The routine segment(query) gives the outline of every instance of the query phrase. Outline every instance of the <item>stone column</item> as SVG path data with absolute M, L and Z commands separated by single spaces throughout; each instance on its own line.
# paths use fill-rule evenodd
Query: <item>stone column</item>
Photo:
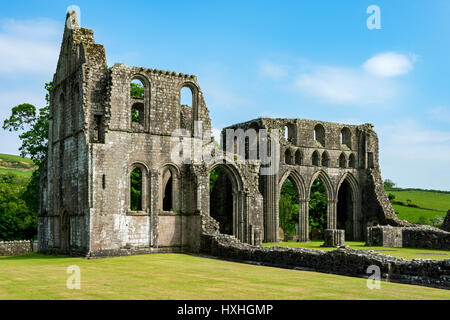
M 333 230 L 328 229 L 324 231 L 324 239 L 325 241 L 322 247 L 335 247 L 344 246 L 345 244 L 345 230 L 337 230 L 335 229 Z
M 335 199 L 331 200 L 327 200 L 327 229 L 336 229 L 337 227 L 337 200 L 333 200 Z
M 277 174 L 264 176 L 264 233 L 264 242 L 278 242 L 278 191 Z
M 299 242 L 305 242 L 309 241 L 309 199 L 299 199 Z

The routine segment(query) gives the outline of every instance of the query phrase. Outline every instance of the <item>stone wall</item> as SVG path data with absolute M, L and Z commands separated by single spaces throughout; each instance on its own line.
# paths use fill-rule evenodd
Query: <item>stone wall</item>
M 271 247 L 260 247 L 241 243 L 233 237 L 226 235 L 213 235 L 203 234 L 201 244 L 201 252 L 205 254 L 235 261 L 247 262 L 271 266 L 290 268 L 298 268 L 321 272 L 360 277 L 368 277 L 367 270 L 369 266 L 375 265 L 380 267 L 382 280 L 444 288 L 450 290 L 450 259 L 437 261 L 427 260 L 414 260 L 410 261 L 399 258 L 379 254 L 372 251 L 343 248 L 331 251 L 325 251 L 301 248 Z
M 8 242 L 0 242 L 0 256 L 11 256 L 27 254 L 32 252 L 36 252 L 37 248 L 36 244 L 32 241 L 12 241 Z
M 374 246 L 399 247 L 412 248 L 417 248 L 441 250 L 450 250 L 450 233 L 439 229 L 428 226 L 419 226 L 417 225 L 413 227 L 401 227 L 379 226 L 368 228 L 367 246 Z

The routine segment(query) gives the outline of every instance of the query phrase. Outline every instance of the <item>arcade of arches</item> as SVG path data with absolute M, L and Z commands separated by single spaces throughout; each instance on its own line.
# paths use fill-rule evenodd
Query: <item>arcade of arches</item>
M 338 229 L 345 230 L 345 238 L 348 240 L 355 240 L 359 238 L 357 223 L 354 223 L 358 213 L 358 197 L 357 190 L 354 184 L 354 180 L 351 175 L 345 175 L 343 180 L 339 183 L 337 192 L 332 189 L 330 180 L 322 171 L 313 181 L 306 193 L 309 197 L 302 198 L 303 190 L 299 178 L 296 174 L 291 174 L 281 183 L 278 206 L 278 215 L 279 227 L 283 230 L 284 234 L 289 236 L 298 235 L 300 241 L 317 240 L 322 238 L 325 229 Z M 280 242 L 284 239 L 276 239 Z M 337 197 L 335 201 L 332 197 Z

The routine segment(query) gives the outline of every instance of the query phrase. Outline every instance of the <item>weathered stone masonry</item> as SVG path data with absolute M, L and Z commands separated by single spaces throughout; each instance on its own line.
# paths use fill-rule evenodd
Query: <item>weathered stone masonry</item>
M 300 204 L 300 240 L 308 241 L 308 208 L 310 187 L 315 178 L 320 178 L 326 187 L 328 204 L 328 229 L 344 229 L 347 239 L 363 239 L 367 227 L 376 224 L 409 225 L 396 217 L 384 191 L 378 160 L 378 138 L 370 124 L 356 126 L 301 119 L 257 119 L 230 127 L 235 129 L 276 130 L 287 131 L 287 138 L 279 136 L 279 169 L 268 175 L 262 173 L 261 160 L 233 154 L 216 147 L 211 138 L 211 120 L 196 76 L 174 72 L 121 65 L 107 66 L 104 46 L 95 43 L 92 30 L 80 28 L 74 13 L 69 13 L 51 95 L 49 147 L 46 166 L 42 174 L 38 226 L 39 248 L 40 252 L 90 256 L 103 256 L 158 252 L 199 252 L 201 244 L 201 235 L 208 226 L 217 224 L 209 212 L 218 203 L 226 203 L 226 210 L 217 210 L 224 220 L 228 214 L 229 223 L 223 230 L 242 242 L 257 245 L 278 240 L 278 200 L 282 183 L 289 177 L 297 187 Z M 130 175 L 136 168 L 142 172 L 142 195 L 139 210 L 131 210 Z M 224 187 L 210 197 L 210 172 L 219 167 L 227 179 L 220 178 L 217 183 Z M 144 84 L 144 98 L 135 98 L 130 95 L 130 83 L 137 78 Z M 215 156 L 214 161 L 193 161 L 196 153 L 184 154 L 185 150 L 210 152 Z M 192 92 L 192 106 L 185 106 L 180 104 L 180 91 L 186 87 Z M 190 161 L 175 161 L 172 153 L 180 143 L 190 146 L 178 155 Z M 133 109 L 139 110 L 139 122 L 132 122 Z M 184 137 L 173 137 L 175 131 L 183 132 Z M 229 190 L 225 197 L 220 190 Z

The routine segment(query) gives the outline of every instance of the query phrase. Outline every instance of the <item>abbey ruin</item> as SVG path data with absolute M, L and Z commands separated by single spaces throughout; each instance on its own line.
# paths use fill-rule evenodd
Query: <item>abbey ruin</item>
M 327 199 L 327 228 L 345 230 L 346 240 L 361 240 L 366 238 L 367 227 L 377 225 L 406 226 L 406 222 L 397 219 L 384 190 L 379 165 L 377 135 L 370 124 L 352 125 L 300 119 L 279 119 L 261 118 L 227 127 L 222 132 L 222 147 L 216 146 L 211 135 L 210 115 L 196 76 L 118 64 L 108 68 L 104 46 L 95 43 L 92 30 L 79 27 L 75 14 L 68 13 L 51 99 L 49 145 L 46 166 L 41 177 L 40 206 L 38 225 L 39 248 L 40 252 L 88 256 L 103 256 L 158 252 L 199 252 L 201 243 L 201 235 L 210 228 L 216 228 L 222 233 L 232 235 L 241 242 L 253 245 L 280 241 L 278 205 L 281 187 L 286 179 L 290 179 L 297 189 L 299 204 L 299 241 L 309 241 L 309 197 L 312 184 L 318 177 L 325 187 Z M 131 177 L 137 170 L 140 174 L 138 205 L 132 206 Z M 192 93 L 192 106 L 180 105 L 180 91 L 187 87 Z M 140 97 L 130 95 L 130 84 L 137 79 L 143 84 L 144 92 Z M 210 193 L 210 173 L 217 168 L 221 169 L 214 189 Z M 212 161 L 196 156 L 206 150 Z M 263 163 L 263 154 L 269 155 L 273 162 Z M 233 146 L 228 149 L 226 141 L 233 141 Z

